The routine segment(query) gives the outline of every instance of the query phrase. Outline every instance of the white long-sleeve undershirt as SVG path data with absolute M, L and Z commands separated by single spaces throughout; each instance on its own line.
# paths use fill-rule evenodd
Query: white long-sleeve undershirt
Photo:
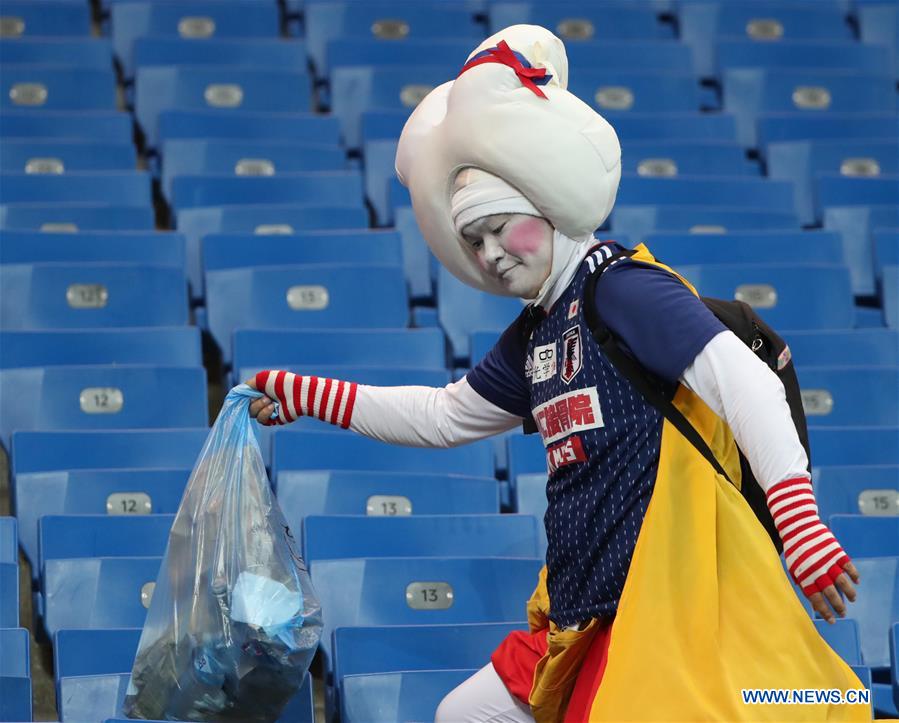
M 684 372 L 681 381 L 728 424 L 740 449 L 744 452 L 757 479 L 765 490 L 785 479 L 807 476 L 807 458 L 793 424 L 782 383 L 731 331 L 724 331 L 708 343 Z M 505 432 L 519 425 L 522 419 L 483 399 L 464 379 L 442 388 L 416 386 L 378 387 L 359 385 L 350 428 L 366 436 L 393 444 L 424 447 L 453 447 Z

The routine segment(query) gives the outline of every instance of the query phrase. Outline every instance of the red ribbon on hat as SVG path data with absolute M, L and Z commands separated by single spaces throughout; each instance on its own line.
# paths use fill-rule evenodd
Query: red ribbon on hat
M 505 41 L 501 40 L 496 47 L 486 51 L 487 54 L 470 61 L 461 70 L 458 77 L 475 66 L 488 63 L 496 63 L 505 65 L 513 69 L 524 87 L 528 88 L 537 96 L 546 99 L 548 98 L 533 81 L 534 78 L 540 79 L 546 76 L 546 68 L 529 68 L 524 66 Z

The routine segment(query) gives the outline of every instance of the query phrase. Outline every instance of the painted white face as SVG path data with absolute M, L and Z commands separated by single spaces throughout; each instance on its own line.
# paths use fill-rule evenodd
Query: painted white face
M 476 256 L 481 267 L 487 274 L 497 279 L 510 294 L 521 298 L 530 299 L 536 297 L 551 271 L 554 227 L 544 218 L 521 214 L 502 214 L 483 217 L 462 229 L 462 235 L 472 253 Z

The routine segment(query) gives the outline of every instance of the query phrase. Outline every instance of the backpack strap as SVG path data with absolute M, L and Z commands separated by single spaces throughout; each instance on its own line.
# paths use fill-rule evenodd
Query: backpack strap
M 718 473 L 733 484 L 731 480 L 705 441 L 699 433 L 676 406 L 657 380 L 638 362 L 622 350 L 611 331 L 602 319 L 595 302 L 596 285 L 602 275 L 610 266 L 634 255 L 634 251 L 629 250 L 620 252 L 605 260 L 591 275 L 586 282 L 582 307 L 586 322 L 594 339 L 617 370 L 624 375 L 653 407 L 657 410 L 696 448 Z

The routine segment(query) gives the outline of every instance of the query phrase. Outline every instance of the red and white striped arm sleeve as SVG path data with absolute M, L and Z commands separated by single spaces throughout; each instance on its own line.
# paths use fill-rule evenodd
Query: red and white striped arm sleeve
M 304 376 L 284 371 L 263 370 L 255 376 L 255 385 L 257 389 L 280 404 L 279 414 L 266 421 L 260 422 L 268 426 L 287 424 L 302 416 L 311 416 L 346 429 L 350 427 L 355 403 L 358 385 L 355 383 L 314 376 Z
M 767 492 L 767 503 L 784 545 L 784 555 L 787 567 L 794 580 L 807 596 L 833 585 L 850 559 L 832 533 L 820 518 L 810 478 L 801 477 L 782 481 L 772 486 Z

